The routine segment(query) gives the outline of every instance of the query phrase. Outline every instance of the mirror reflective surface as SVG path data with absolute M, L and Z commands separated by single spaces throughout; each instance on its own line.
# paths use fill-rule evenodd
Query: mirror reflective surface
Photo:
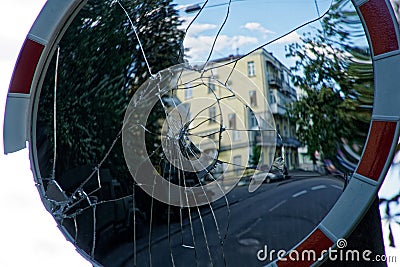
M 44 203 L 70 240 L 98 266 L 261 266 L 277 258 L 277 253 L 265 255 L 263 249 L 288 251 L 310 233 L 326 215 L 341 195 L 359 160 L 368 131 L 373 101 L 373 74 L 369 49 L 357 14 L 349 1 L 236 1 L 192 3 L 188 1 L 87 1 L 68 28 L 55 49 L 36 102 L 37 112 L 34 116 L 34 153 L 41 173 L 36 178 L 43 193 Z

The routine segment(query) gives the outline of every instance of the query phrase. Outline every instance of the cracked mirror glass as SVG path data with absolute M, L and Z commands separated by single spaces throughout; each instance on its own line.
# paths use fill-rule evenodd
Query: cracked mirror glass
M 43 202 L 69 241 L 73 243 L 81 254 L 97 266 L 262 266 L 278 258 L 277 252 L 265 255 L 264 248 L 289 251 L 315 228 L 332 208 L 350 180 L 360 158 L 368 132 L 373 102 L 373 74 L 370 52 L 359 17 L 350 1 L 305 0 L 295 1 L 268 1 L 244 0 L 192 2 L 188 1 L 157 1 L 89 0 L 78 13 L 54 48 L 50 62 L 43 76 L 43 84 L 37 95 L 33 120 L 33 154 L 39 169 L 36 179 Z

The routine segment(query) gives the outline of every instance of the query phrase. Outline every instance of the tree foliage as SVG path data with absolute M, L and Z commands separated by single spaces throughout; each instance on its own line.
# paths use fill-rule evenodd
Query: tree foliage
M 343 140 L 360 145 L 364 143 L 368 130 L 373 98 L 373 75 L 369 49 L 357 46 L 353 41 L 355 37 L 359 37 L 362 31 L 361 24 L 355 11 L 350 8 L 348 0 L 338 0 L 332 6 L 329 12 L 321 21 L 321 29 L 315 29 L 303 35 L 300 43 L 291 44 L 288 48 L 288 56 L 297 58 L 296 64 L 292 69 L 296 74 L 293 82 L 302 90 L 303 94 L 298 101 L 293 103 L 289 109 L 290 118 L 298 124 L 297 134 L 301 142 L 308 146 L 308 152 L 312 158 L 315 150 L 322 152 L 324 157 L 334 159 L 337 152 L 337 147 Z
M 128 13 L 128 18 L 116 0 L 90 0 L 77 15 L 59 43 L 60 51 L 57 93 L 57 159 L 57 172 L 61 173 L 65 170 L 78 166 L 99 163 L 105 156 L 121 129 L 125 111 L 131 97 L 139 87 L 150 75 L 134 29 L 136 29 L 152 72 L 155 73 L 172 65 L 178 64 L 183 34 L 178 28 L 182 23 L 178 17 L 171 0 L 164 1 L 158 0 L 120 1 Z M 38 130 L 44 135 L 53 142 L 53 93 L 56 55 L 54 55 L 46 76 L 41 94 L 38 116 L 38 125 L 45 125 Z M 126 165 L 122 156 L 122 147 L 119 142 L 106 160 L 105 165 L 113 166 L 112 171 L 118 172 L 116 167 Z M 121 176 L 121 172 L 112 174 L 116 177 Z M 49 173 L 48 169 L 43 173 Z

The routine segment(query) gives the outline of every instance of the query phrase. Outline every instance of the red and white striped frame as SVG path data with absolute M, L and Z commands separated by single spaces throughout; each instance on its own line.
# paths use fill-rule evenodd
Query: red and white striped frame
M 4 138 L 4 150 L 5 154 L 15 152 L 26 147 L 26 141 L 31 141 L 30 135 L 32 134 L 31 125 L 32 116 L 34 116 L 33 107 L 35 103 L 34 95 L 40 93 L 42 75 L 46 72 L 50 57 L 55 48 L 57 40 L 60 39 L 71 21 L 87 0 L 77 0 L 57 1 L 52 0 L 47 1 L 29 32 L 21 50 L 17 61 L 14 70 L 8 93 L 5 112 L 3 140 Z
M 32 172 L 36 183 L 41 184 L 40 177 L 41 177 L 37 158 L 36 143 L 36 118 L 41 88 L 49 63 L 57 47 L 59 41 L 76 15 L 82 8 L 86 4 L 87 0 L 48 0 L 35 21 L 24 43 L 15 66 L 8 93 L 5 112 L 3 137 L 4 143 L 4 153 L 6 154 L 18 151 L 26 147 L 26 142 L 29 142 L 30 159 Z M 95 266 L 102 266 L 97 263 L 83 250 L 76 248 L 78 252 Z M 63 226 L 59 225 L 60 230 L 69 241 L 73 243 L 74 239 Z M 45 193 L 43 188 L 38 186 L 39 193 L 46 208 L 50 212 L 44 197 Z
M 375 87 L 373 115 L 367 142 L 357 169 L 347 188 L 332 209 L 319 225 L 303 240 L 292 249 L 300 253 L 306 250 L 314 250 L 317 254 L 336 246 L 336 241 L 348 236 L 361 219 L 368 208 L 384 178 L 389 167 L 399 135 L 400 105 L 400 92 L 396 92 L 400 70 L 399 29 L 392 9 L 388 0 L 352 0 L 362 21 L 371 47 L 374 70 L 374 82 Z M 49 0 L 44 7 L 34 24 L 25 42 L 16 65 L 8 94 L 4 126 L 4 145 L 5 153 L 17 151 L 25 147 L 26 141 L 29 141 L 32 170 L 36 180 L 40 175 L 35 148 L 35 126 L 38 97 L 44 76 L 50 59 L 53 54 L 59 40 L 76 14 L 86 2 L 85 0 L 67 0 L 63 1 Z M 303 266 L 318 265 L 318 262 L 309 261 L 293 262 L 287 253 L 285 258 L 272 262 L 269 266 Z M 60 227 L 62 232 L 72 241 L 67 232 Z M 84 257 L 89 258 L 83 251 L 78 250 Z

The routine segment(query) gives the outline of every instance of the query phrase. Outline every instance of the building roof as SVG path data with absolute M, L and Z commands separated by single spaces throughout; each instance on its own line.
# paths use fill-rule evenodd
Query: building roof
M 272 52 L 267 51 L 265 48 L 261 48 L 250 54 L 253 54 L 258 53 L 263 54 L 272 62 L 276 65 L 277 65 L 281 68 L 283 68 L 290 72 L 289 68 L 283 64 L 280 60 L 275 57 Z M 210 61 L 211 62 L 216 63 L 227 62 L 232 61 L 239 60 L 245 57 L 246 55 L 237 54 L 235 55 L 231 54 L 231 55 L 224 57 L 215 59 Z

